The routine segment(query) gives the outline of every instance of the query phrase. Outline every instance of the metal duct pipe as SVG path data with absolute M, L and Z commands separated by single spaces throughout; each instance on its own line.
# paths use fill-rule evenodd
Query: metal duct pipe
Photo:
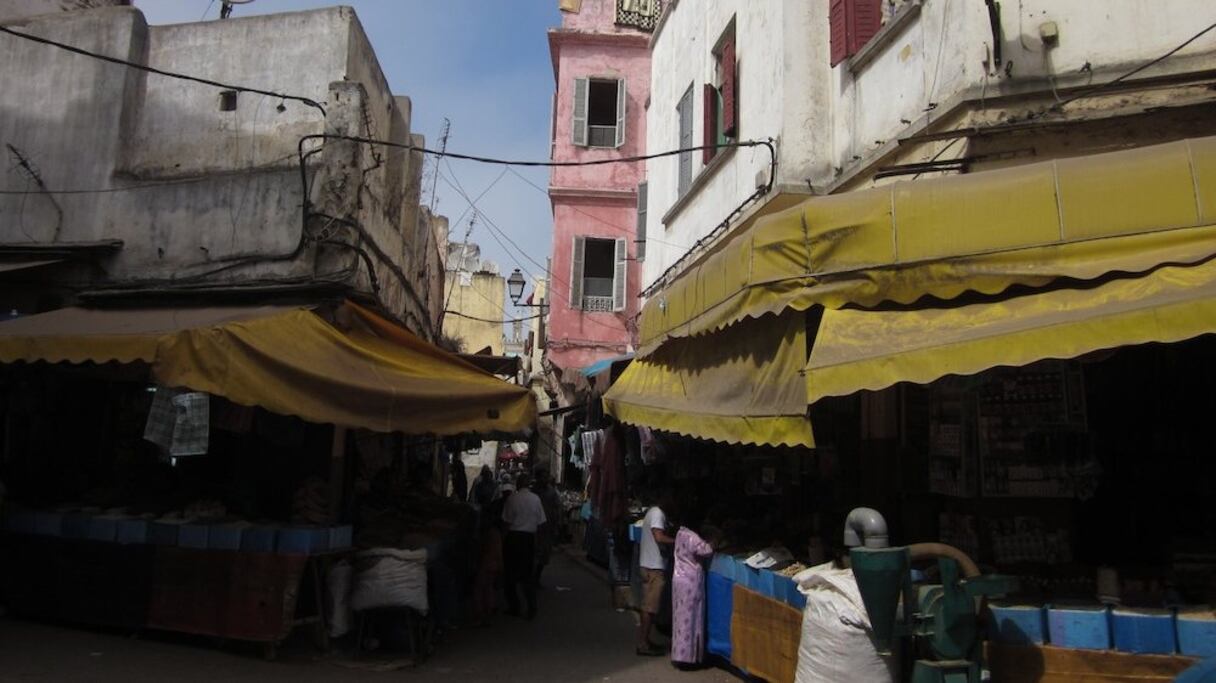
M 881 513 L 871 508 L 861 507 L 853 509 L 846 518 L 843 541 L 845 546 L 851 548 L 861 546 L 878 549 L 888 548 L 888 527 L 885 519 Z
M 974 578 L 981 575 L 977 565 L 970 557 L 960 550 L 947 544 L 926 542 L 914 544 L 907 546 L 912 562 L 922 559 L 947 557 L 954 560 L 958 563 L 964 578 Z

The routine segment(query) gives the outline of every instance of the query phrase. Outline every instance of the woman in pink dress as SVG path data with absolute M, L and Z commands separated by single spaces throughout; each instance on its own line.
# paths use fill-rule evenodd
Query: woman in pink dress
M 714 550 L 711 544 L 686 527 L 680 527 L 675 539 L 674 552 L 674 567 L 672 587 L 672 623 L 671 660 L 678 664 L 700 664 L 703 658 L 705 647 L 705 576 L 704 563 L 713 556 Z

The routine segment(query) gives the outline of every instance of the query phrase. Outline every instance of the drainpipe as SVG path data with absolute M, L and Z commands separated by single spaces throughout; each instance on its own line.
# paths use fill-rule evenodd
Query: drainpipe
M 871 508 L 859 507 L 851 511 L 846 519 L 843 540 L 845 546 L 850 548 L 864 545 L 865 548 L 879 549 L 888 547 L 888 529 L 886 521 L 881 513 Z

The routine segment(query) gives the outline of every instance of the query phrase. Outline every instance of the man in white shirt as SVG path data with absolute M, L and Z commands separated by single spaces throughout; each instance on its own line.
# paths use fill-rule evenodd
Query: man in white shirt
M 538 496 L 530 490 L 530 476 L 526 473 L 519 475 L 515 492 L 505 501 L 502 517 L 508 528 L 503 547 L 505 589 L 509 615 L 520 616 L 517 585 L 522 584 L 527 607 L 527 619 L 533 619 L 536 613 L 536 594 L 534 566 L 536 535 L 537 528 L 547 521 L 542 504 Z
M 663 509 L 657 505 L 653 505 L 647 511 L 643 520 L 639 554 L 639 564 L 642 576 L 643 593 L 636 651 L 638 655 L 653 656 L 661 656 L 665 652 L 650 641 L 650 636 L 653 619 L 660 610 L 665 584 L 665 561 L 659 545 L 673 545 L 675 540 L 666 531 L 667 520 Z

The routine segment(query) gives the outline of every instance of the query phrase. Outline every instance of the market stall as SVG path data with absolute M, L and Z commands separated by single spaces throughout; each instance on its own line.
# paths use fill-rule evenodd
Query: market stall
M 382 561 L 361 562 L 365 549 L 417 548 L 426 571 L 446 577 L 470 564 L 467 506 L 447 503 L 434 491 L 432 469 L 440 437 L 466 433 L 510 433 L 528 428 L 536 412 L 531 395 L 449 355 L 367 309 L 345 302 L 334 306 L 147 309 L 67 309 L 0 322 L 0 407 L 4 446 L 0 469 L 6 488 L 3 541 L 7 556 L 23 560 L 5 564 L 4 603 L 17 613 L 78 623 L 170 630 L 267 644 L 269 654 L 299 624 L 313 624 L 320 642 L 333 632 L 326 618 L 348 622 L 351 603 L 375 608 L 394 596 L 365 590 Z M 443 618 L 452 611 L 453 589 L 422 579 L 420 607 Z M 403 434 L 428 435 L 406 443 Z
M 1216 226 L 1216 138 L 1203 139 L 815 198 L 721 241 L 649 301 L 643 312 L 640 354 L 604 397 L 606 411 L 624 422 L 696 440 L 703 454 L 737 443 L 736 458 L 753 451 L 802 452 L 812 474 L 803 483 L 804 510 L 783 510 L 783 527 L 800 526 L 805 535 L 784 542 L 805 564 L 843 558 L 840 537 L 846 512 L 861 504 L 885 511 L 893 544 L 944 540 L 1003 578 L 987 587 L 1006 596 L 979 620 L 992 647 L 993 680 L 1062 680 L 1056 650 L 1084 650 L 1093 681 L 1131 670 L 1177 670 L 1176 657 L 1210 656 L 1216 649 L 1210 629 L 1216 597 L 1216 528 L 1202 502 L 1216 483 L 1205 426 L 1213 410 Z M 760 526 L 751 534 L 749 552 L 779 536 Z M 997 656 L 1004 647 L 1040 648 L 1038 657 Z M 726 595 L 722 580 L 712 579 L 714 596 Z M 1047 663 L 1027 674 L 1028 662 Z

